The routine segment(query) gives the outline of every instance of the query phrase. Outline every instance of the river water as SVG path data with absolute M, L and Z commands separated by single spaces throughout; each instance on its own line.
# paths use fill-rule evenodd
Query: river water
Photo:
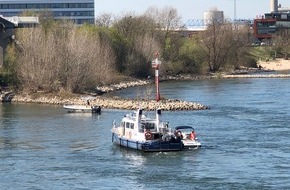
M 228 79 L 226 80 L 207 80 L 164 82 L 160 84 L 161 93 L 162 97 L 198 102 L 210 107 L 210 110 L 192 111 L 163 112 L 162 118 L 169 121 L 171 126 L 182 124 L 194 126 L 202 146 L 199 150 L 161 153 L 143 153 L 118 147 L 112 144 L 110 128 L 114 120 L 118 121 L 129 111 L 104 109 L 101 115 L 66 113 L 61 106 L 30 104 L 0 104 L 0 189 L 88 189 L 199 189 L 290 189 L 290 79 Z M 148 97 L 154 90 L 154 85 L 126 89 L 113 94 L 126 97 Z

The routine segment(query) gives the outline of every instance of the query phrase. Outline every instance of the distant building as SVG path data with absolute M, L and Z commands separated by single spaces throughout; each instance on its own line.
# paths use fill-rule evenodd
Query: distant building
M 258 18 L 254 20 L 253 28 L 254 30 L 254 35 L 257 39 L 261 40 L 273 38 L 273 34 L 275 34 L 279 31 L 284 30 L 290 30 L 290 8 L 281 8 L 281 5 L 278 5 L 278 0 L 270 0 L 270 13 L 266 13 Z
M 14 37 L 15 32 L 15 28 L 20 28 L 35 27 L 38 25 L 39 25 L 38 17 L 20 17 L 16 16 L 12 17 L 5 17 L 0 16 L 0 66 L 1 68 L 3 64 L 3 60 L 6 48 L 7 48 L 7 46 L 10 42 L 15 40 L 15 35 Z
M 86 23 L 90 24 L 94 24 L 94 0 L 0 0 L 0 14 L 4 17 L 9 17 L 18 16 L 24 11 L 37 11 L 35 12 L 47 10 L 52 12 L 55 19 L 63 19 L 72 21 L 76 24 L 82 24 Z
M 258 18 L 254 20 L 254 24 L 253 27 L 254 31 L 254 35 L 258 40 L 268 39 L 272 38 L 274 34 L 275 34 L 279 31 L 284 30 L 290 30 L 290 13 L 281 13 L 277 12 L 279 13 L 266 13 L 262 18 Z

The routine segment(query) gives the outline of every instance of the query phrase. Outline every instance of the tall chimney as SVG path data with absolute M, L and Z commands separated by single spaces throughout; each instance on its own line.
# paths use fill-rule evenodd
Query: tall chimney
M 270 0 L 270 11 L 271 13 L 276 12 L 278 12 L 278 0 Z

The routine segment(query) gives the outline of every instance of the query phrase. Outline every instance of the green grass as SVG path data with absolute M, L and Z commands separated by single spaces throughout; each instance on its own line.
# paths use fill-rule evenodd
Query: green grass
M 270 49 L 268 48 L 270 47 L 262 46 L 258 46 L 256 47 L 251 47 L 250 52 L 251 56 L 257 61 L 259 60 L 263 60 L 264 61 L 268 59 L 268 60 L 272 58 Z

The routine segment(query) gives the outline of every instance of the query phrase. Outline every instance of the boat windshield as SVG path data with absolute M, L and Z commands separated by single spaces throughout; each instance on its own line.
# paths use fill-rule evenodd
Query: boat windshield
M 179 129 L 182 133 L 187 134 L 189 134 L 193 131 L 195 130 L 192 128 L 185 128 L 183 129 Z
M 140 124 L 140 131 L 144 132 L 144 128 L 146 130 L 151 130 L 155 129 L 155 123 L 144 122 Z

